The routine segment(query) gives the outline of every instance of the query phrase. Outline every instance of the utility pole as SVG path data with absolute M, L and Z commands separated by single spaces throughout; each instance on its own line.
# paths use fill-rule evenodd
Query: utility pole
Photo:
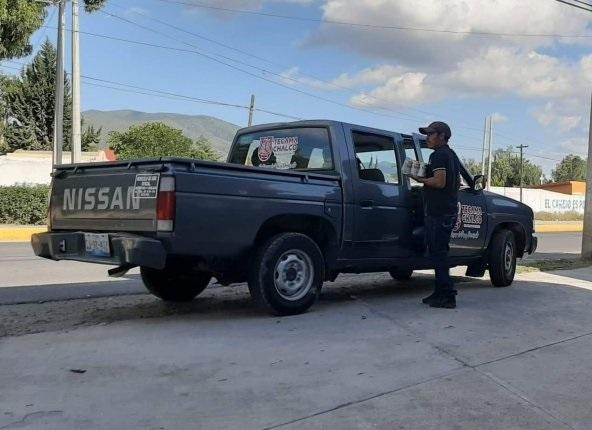
M 251 126 L 252 124 L 253 116 L 255 108 L 255 95 L 251 95 L 250 107 L 249 108 L 248 126 Z
M 482 150 L 481 175 L 485 175 L 485 166 L 486 154 L 485 156 L 486 151 L 486 147 L 488 136 L 488 117 L 486 117 L 484 125 L 483 145 Z
M 72 136 L 71 141 L 72 157 L 72 163 L 79 163 L 81 160 L 81 124 L 80 101 L 80 70 L 79 35 L 79 0 L 72 0 Z
M 492 148 L 494 140 L 493 137 L 493 116 L 489 116 L 489 137 L 488 142 L 489 140 L 488 157 L 488 165 L 487 184 L 486 188 L 489 192 L 490 189 L 492 180 L 491 181 L 492 163 Z
M 520 188 L 520 202 L 522 202 L 523 198 L 523 149 L 528 148 L 528 145 L 521 145 L 517 147 L 520 149 L 520 170 L 519 168 L 520 174 L 519 184 Z
M 54 112 L 54 132 L 53 139 L 52 168 L 56 165 L 62 164 L 63 128 L 64 91 L 64 50 L 65 28 L 65 0 L 59 0 L 58 7 L 58 24 L 57 47 L 57 55 L 55 85 Z
M 582 243 L 582 258 L 586 260 L 592 260 L 592 97 L 591 99 L 591 107 L 589 131 L 588 153 L 587 166 L 586 190 L 584 219 Z

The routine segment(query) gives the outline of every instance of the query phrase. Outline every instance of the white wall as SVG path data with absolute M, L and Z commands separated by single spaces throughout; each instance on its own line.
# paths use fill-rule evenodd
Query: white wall
M 52 170 L 52 155 L 50 151 L 19 151 L 0 156 L 0 186 L 9 186 L 19 184 L 49 184 L 51 179 L 50 175 Z M 106 154 L 102 151 L 96 152 L 84 152 L 82 155 L 82 162 L 91 162 L 106 161 Z M 63 163 L 70 163 L 71 157 L 70 152 L 63 152 Z
M 573 212 L 584 213 L 584 204 L 585 200 L 584 196 L 571 195 L 559 193 L 538 189 L 529 189 L 523 188 L 523 202 L 532 208 L 534 212 L 552 212 L 556 213 Z M 519 201 L 520 193 L 519 188 L 491 187 L 491 192 L 506 196 Z

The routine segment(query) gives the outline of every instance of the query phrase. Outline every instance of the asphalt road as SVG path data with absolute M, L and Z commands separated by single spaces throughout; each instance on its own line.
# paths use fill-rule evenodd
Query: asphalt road
M 140 278 L 138 269 L 131 270 L 124 278 L 118 279 L 109 278 L 106 273 L 109 266 L 69 261 L 52 261 L 36 257 L 28 243 L 0 243 L 0 304 L 30 303 L 73 299 L 105 297 L 127 295 L 146 294 Z M 532 258 L 564 258 L 575 257 L 580 250 L 581 233 L 551 233 L 539 235 L 539 245 L 537 253 Z
M 538 234 L 538 246 L 537 251 L 533 256 L 533 258 L 557 258 L 574 256 L 581 252 L 582 233 L 546 233 L 542 234 Z

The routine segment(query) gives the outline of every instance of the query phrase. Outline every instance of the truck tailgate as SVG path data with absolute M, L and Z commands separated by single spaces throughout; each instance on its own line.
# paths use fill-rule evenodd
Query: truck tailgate
M 50 202 L 50 225 L 52 230 L 69 230 L 146 232 L 157 231 L 157 201 L 160 177 L 158 170 L 162 165 L 161 163 L 139 163 L 134 165 L 117 163 L 112 165 L 79 165 L 73 168 L 58 171 L 53 180 Z

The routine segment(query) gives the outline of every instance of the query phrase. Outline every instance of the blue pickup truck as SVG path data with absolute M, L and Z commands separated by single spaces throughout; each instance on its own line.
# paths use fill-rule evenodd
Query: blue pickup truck
M 35 255 L 56 260 L 66 259 L 114 265 L 109 274 L 118 276 L 139 265 L 143 282 L 150 292 L 166 301 L 189 301 L 196 297 L 215 278 L 224 285 L 247 281 L 252 298 L 275 314 L 300 314 L 316 301 L 324 281 L 334 281 L 340 273 L 389 272 L 397 281 L 410 278 L 414 270 L 431 268 L 424 241 L 422 187 L 400 172 L 406 158 L 423 161 L 429 152 L 421 135 L 398 133 L 334 121 L 312 120 L 250 127 L 238 130 L 226 163 L 174 158 L 162 158 L 60 166 L 53 174 L 48 231 L 31 237 Z M 493 286 L 502 287 L 513 283 L 517 259 L 534 252 L 538 241 L 534 235 L 532 210 L 519 202 L 483 190 L 484 177 L 472 177 L 463 167 L 457 222 L 452 233 L 450 259 L 451 266 L 467 266 L 467 276 L 482 277 L 488 269 Z

